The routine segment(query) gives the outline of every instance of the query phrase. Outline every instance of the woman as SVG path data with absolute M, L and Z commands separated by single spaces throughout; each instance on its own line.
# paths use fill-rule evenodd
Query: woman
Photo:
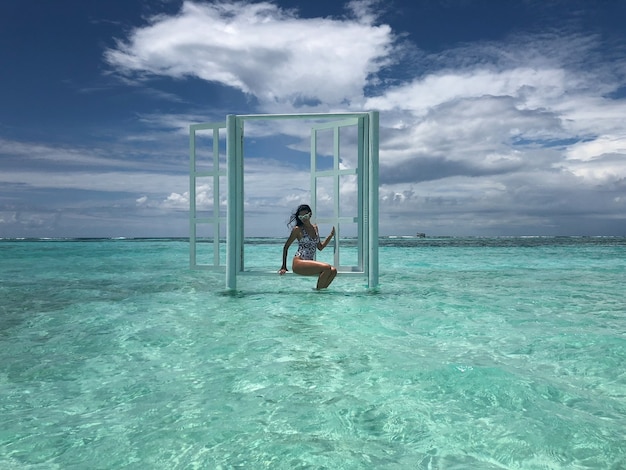
M 316 249 L 323 250 L 328 244 L 334 235 L 336 229 L 333 227 L 329 236 L 322 243 L 320 240 L 317 225 L 311 224 L 312 210 L 308 205 L 304 204 L 299 206 L 294 214 L 292 214 L 288 225 L 290 226 L 295 223 L 290 235 L 283 248 L 283 261 L 279 274 L 284 275 L 287 271 L 287 267 L 286 263 L 288 250 L 294 240 L 298 239 L 298 249 L 293 259 L 292 266 L 293 272 L 300 275 L 309 276 L 318 276 L 317 289 L 323 289 L 329 286 L 337 274 L 336 268 L 327 263 L 315 261 Z

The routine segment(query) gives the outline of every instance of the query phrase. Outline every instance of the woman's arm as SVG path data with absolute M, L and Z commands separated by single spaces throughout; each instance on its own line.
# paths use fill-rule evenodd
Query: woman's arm
M 279 269 L 279 274 L 283 274 L 288 271 L 287 266 L 287 260 L 288 250 L 290 246 L 297 237 L 299 231 L 299 227 L 295 226 L 293 229 L 288 239 L 285 243 L 283 248 L 282 265 L 280 271 Z
M 335 233 L 335 229 L 333 225 L 330 235 L 323 241 L 325 242 L 318 241 L 318 246 L 317 246 L 320 251 L 322 250 L 328 245 Z M 317 225 L 316 227 L 316 232 L 317 230 Z M 318 232 L 318 236 L 319 238 L 319 234 Z

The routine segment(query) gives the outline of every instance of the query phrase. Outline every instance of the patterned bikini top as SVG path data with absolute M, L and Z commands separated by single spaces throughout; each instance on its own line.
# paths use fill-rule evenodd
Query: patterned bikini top
M 298 251 L 294 254 L 302 259 L 309 260 L 315 260 L 317 247 L 319 240 L 319 236 L 315 233 L 315 238 L 311 238 L 307 231 L 302 226 L 301 228 L 302 238 L 299 240 Z

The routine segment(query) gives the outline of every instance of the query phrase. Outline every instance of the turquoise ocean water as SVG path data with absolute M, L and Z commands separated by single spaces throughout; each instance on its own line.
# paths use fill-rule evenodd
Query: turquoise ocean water
M 626 238 L 461 238 L 457 239 L 382 239 L 380 249 L 380 287 L 369 291 L 363 279 L 339 276 L 328 291 L 315 292 L 313 279 L 294 276 L 241 277 L 236 293 L 224 290 L 224 274 L 189 270 L 186 240 L 0 240 L 0 469 L 626 469 Z M 246 246 L 246 258 L 274 270 L 280 267 L 282 240 L 255 240 Z

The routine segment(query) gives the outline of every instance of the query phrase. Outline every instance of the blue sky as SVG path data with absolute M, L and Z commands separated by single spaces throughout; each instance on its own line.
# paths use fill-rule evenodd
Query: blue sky
M 375 1 L 183 2 L 176 0 L 7 0 L 0 2 L 0 237 L 151 237 L 188 235 L 189 179 L 188 125 L 224 120 L 227 114 L 310 113 L 380 111 L 380 235 L 426 234 L 465 236 L 548 235 L 626 235 L 626 2 L 565 0 L 416 0 Z M 308 202 L 308 127 L 285 123 L 251 129 L 246 148 L 246 236 L 286 236 L 286 219 L 299 202 Z M 212 205 L 210 187 L 202 187 L 198 203 Z

